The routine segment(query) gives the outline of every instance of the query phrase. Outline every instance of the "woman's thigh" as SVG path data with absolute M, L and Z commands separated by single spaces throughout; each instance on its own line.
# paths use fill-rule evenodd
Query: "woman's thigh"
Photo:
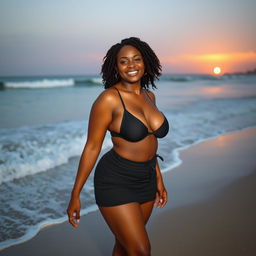
M 151 213 L 153 203 L 148 202 L 148 203 L 141 204 L 134 202 L 131 203 L 109 207 L 99 207 L 102 214 L 108 225 L 118 241 L 120 242 L 120 244 L 126 248 L 129 247 L 141 247 L 149 246 L 150 248 L 150 243 L 148 237 L 145 227 L 145 225 Z
M 140 206 L 143 216 L 145 226 L 146 225 L 152 212 L 154 204 L 155 201 L 148 201 L 150 202 L 141 203 Z

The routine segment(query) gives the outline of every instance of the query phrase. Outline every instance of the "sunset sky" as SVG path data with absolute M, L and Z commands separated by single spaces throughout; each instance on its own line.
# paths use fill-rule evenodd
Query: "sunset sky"
M 247 71 L 256 68 L 256 1 L 252 0 L 152 0 L 132 0 L 128 1 L 112 0 L 105 1 L 95 0 L 23 0 L 1 0 L 0 5 L 0 76 L 27 75 L 39 75 L 98 74 L 106 51 L 114 44 L 127 37 L 136 36 L 149 43 L 159 57 L 162 64 L 164 73 L 211 73 L 215 66 L 220 66 L 223 72 Z

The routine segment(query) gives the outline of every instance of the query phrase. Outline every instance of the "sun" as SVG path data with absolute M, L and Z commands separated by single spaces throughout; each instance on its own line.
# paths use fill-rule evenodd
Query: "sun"
M 214 67 L 213 72 L 215 75 L 219 75 L 222 71 L 220 67 Z

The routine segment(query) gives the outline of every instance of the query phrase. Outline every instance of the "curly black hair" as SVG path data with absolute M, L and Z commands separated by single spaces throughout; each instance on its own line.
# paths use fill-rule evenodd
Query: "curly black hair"
M 157 88 L 154 82 L 156 79 L 158 80 L 161 74 L 162 68 L 159 59 L 149 45 L 145 42 L 136 37 L 131 37 L 122 40 L 121 42 L 114 45 L 109 49 L 106 55 L 103 59 L 103 62 L 101 70 L 102 79 L 105 89 L 112 87 L 115 84 L 120 81 L 120 77 L 115 67 L 117 66 L 117 57 L 118 53 L 122 47 L 126 45 L 130 45 L 134 47 L 141 53 L 145 67 L 145 73 L 141 80 L 141 87 L 148 89 L 150 83 L 153 89 Z

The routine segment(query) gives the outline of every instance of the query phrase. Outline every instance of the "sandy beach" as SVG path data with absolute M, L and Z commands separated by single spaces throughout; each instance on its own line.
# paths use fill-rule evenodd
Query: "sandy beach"
M 147 227 L 151 242 L 153 256 L 256 256 L 256 225 L 255 221 L 256 211 L 255 195 L 256 189 L 256 128 L 250 128 L 242 131 L 226 135 L 200 143 L 180 152 L 180 157 L 183 161 L 181 165 L 163 175 L 169 198 L 168 205 L 162 209 L 155 209 Z M 105 256 L 110 255 L 114 240 L 112 235 L 100 214 L 96 211 L 82 217 L 79 228 L 74 229 L 67 222 L 42 229 L 33 239 L 26 242 L 0 251 L 0 255 L 24 255 L 28 256 L 33 255 L 74 255 Z

